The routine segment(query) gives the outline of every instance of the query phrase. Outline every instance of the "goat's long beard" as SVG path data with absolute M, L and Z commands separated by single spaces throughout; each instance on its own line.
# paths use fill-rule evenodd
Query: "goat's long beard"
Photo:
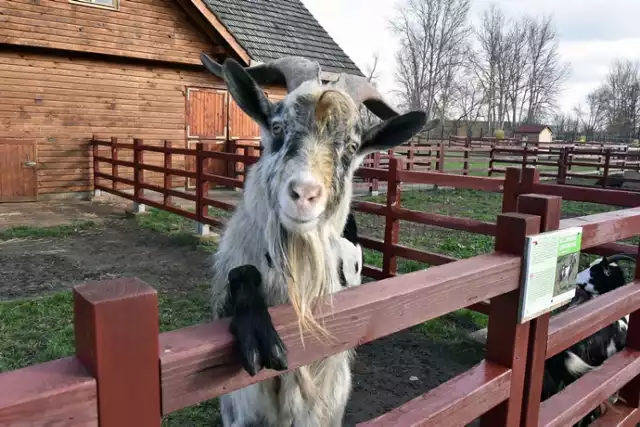
M 304 346 L 304 332 L 308 331 L 317 337 L 318 333 L 328 338 L 330 334 L 316 319 L 315 313 L 321 314 L 325 297 L 331 293 L 331 273 L 332 263 L 328 256 L 328 239 L 323 237 L 320 230 L 303 234 L 296 234 L 284 232 L 273 216 L 271 231 L 279 230 L 274 235 L 268 236 L 271 249 L 277 260 L 274 267 L 281 269 L 282 278 L 286 281 L 288 297 L 293 309 L 297 316 L 301 339 Z M 322 363 L 314 363 L 297 369 L 294 374 L 304 399 L 317 404 L 315 410 L 320 418 L 324 419 L 329 416 L 327 403 L 318 393 L 318 380 L 321 376 L 323 367 Z
M 318 333 L 328 336 L 326 329 L 316 320 L 314 311 L 321 315 L 323 298 L 329 294 L 331 277 L 325 246 L 321 236 L 316 232 L 299 235 L 289 235 L 286 244 L 286 259 L 288 274 L 287 280 L 289 300 L 298 317 L 301 336 L 304 331 L 308 331 L 314 334 Z

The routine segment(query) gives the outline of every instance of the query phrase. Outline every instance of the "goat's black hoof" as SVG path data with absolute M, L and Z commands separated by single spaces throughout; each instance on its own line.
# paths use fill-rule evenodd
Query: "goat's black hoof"
M 231 297 L 233 309 L 230 331 L 235 338 L 240 362 L 245 370 L 253 377 L 264 368 L 281 371 L 288 369 L 287 354 L 286 348 L 274 327 L 261 290 L 261 276 L 256 267 L 249 265 L 244 265 L 230 271 L 229 278 Z

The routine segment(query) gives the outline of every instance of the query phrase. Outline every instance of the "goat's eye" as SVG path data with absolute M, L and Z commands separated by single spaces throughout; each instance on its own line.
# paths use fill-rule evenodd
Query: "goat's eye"
M 279 135 L 283 132 L 283 128 L 282 123 L 278 122 L 273 122 L 271 125 L 271 130 L 274 135 Z
M 357 144 L 354 142 L 349 142 L 348 144 L 347 142 L 346 148 L 348 151 L 348 152 L 352 154 L 355 153 L 355 152 L 357 148 Z

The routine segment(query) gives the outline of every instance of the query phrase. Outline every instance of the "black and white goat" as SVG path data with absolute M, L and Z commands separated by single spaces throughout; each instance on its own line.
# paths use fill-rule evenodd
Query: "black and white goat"
M 260 126 L 263 152 L 259 160 L 248 170 L 243 196 L 225 229 L 215 256 L 212 302 L 215 317 L 231 317 L 231 331 L 236 339 L 239 361 L 251 376 L 264 368 L 288 370 L 286 349 L 273 326 L 267 307 L 287 303 L 291 303 L 303 331 L 327 333 L 316 319 L 317 311 L 323 308 L 330 295 L 343 289 L 340 278 L 339 262 L 347 263 L 342 244 L 341 236 L 346 224 L 352 197 L 352 181 L 355 171 L 369 153 L 387 150 L 403 143 L 420 131 L 434 128 L 439 121 L 427 122 L 423 110 L 399 114 L 384 101 L 376 89 L 364 78 L 343 74 L 335 81 L 325 84 L 321 83 L 319 63 L 298 57 L 287 57 L 246 68 L 229 58 L 221 66 L 204 54 L 200 56 L 207 70 L 225 81 L 230 94 L 241 109 Z M 351 361 L 354 351 L 345 351 L 311 364 L 232 392 L 219 399 L 224 426 L 243 427 L 341 427 L 345 407 L 351 391 Z M 288 93 L 284 99 L 274 103 L 265 96 L 262 85 L 286 85 Z M 359 113 L 361 103 L 381 119 L 381 123 L 364 129 Z M 353 278 L 345 271 L 345 284 Z
M 547 360 L 545 368 L 542 399 L 545 400 L 558 392 L 604 362 L 608 358 L 623 348 L 625 344 L 629 315 L 611 324 Z M 610 257 L 599 258 L 591 263 L 589 267 L 578 274 L 576 281 L 577 287 L 576 296 L 566 309 L 586 302 L 598 296 L 618 288 L 626 284 L 626 278 L 623 270 L 616 261 L 627 260 L 635 262 L 634 258 L 628 255 L 615 255 Z M 597 408 L 575 426 L 587 425 L 598 416 Z

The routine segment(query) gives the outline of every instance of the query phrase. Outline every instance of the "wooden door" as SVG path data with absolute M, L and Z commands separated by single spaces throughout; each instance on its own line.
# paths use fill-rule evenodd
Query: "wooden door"
M 24 141 L 0 140 L 0 202 L 36 201 L 37 197 L 37 179 L 36 148 L 35 141 Z
M 229 138 L 237 154 L 244 154 L 244 150 L 247 150 L 247 154 L 251 156 L 260 157 L 259 147 L 260 143 L 260 129 L 257 123 L 240 109 L 236 102 L 230 96 L 229 101 Z M 241 162 L 237 162 L 232 166 L 233 168 L 235 177 L 242 179 L 244 178 L 244 164 Z M 256 147 L 255 149 L 246 147 Z M 266 95 L 271 98 L 269 94 Z
M 227 105 L 228 93 L 224 90 L 197 88 L 187 88 L 187 124 L 186 128 L 187 148 L 195 148 L 197 142 L 202 142 L 205 150 L 221 152 L 225 150 L 227 135 L 228 106 Z M 205 172 L 216 175 L 227 176 L 227 162 L 215 159 L 209 159 L 205 166 Z M 195 171 L 195 160 L 193 156 L 187 156 L 186 163 L 187 170 Z M 194 184 L 190 178 L 188 182 L 188 187 L 193 188 Z M 211 187 L 215 187 L 212 182 Z

